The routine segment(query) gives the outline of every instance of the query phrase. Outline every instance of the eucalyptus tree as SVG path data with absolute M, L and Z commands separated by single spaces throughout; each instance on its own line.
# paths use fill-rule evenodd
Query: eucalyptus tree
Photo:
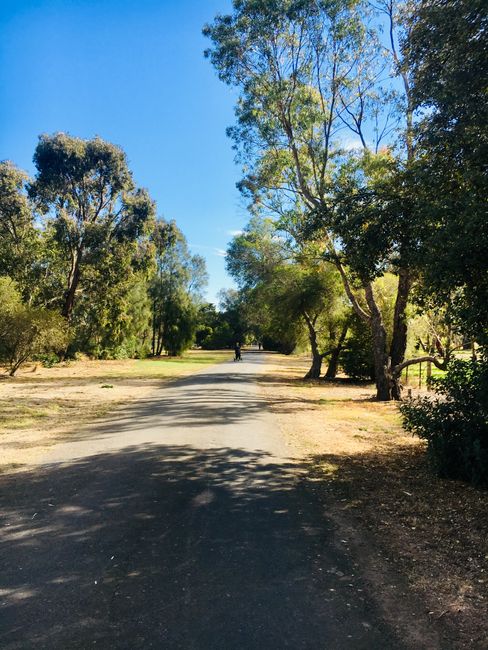
M 229 130 L 246 171 L 239 188 L 253 201 L 253 209 L 280 214 L 285 224 L 291 217 L 292 227 L 306 239 L 310 234 L 322 241 L 324 256 L 335 264 L 355 313 L 370 327 L 374 344 L 377 397 L 383 401 L 400 396 L 399 374 L 404 366 L 407 335 L 406 309 L 414 277 L 409 246 L 416 239 L 409 226 L 415 224 L 409 193 L 398 178 L 414 161 L 413 116 L 410 76 L 399 48 L 399 37 L 404 35 L 404 5 L 394 0 L 378 0 L 372 12 L 370 3 L 358 1 L 272 0 L 266 2 L 236 1 L 232 15 L 220 16 L 203 31 L 213 42 L 207 53 L 223 81 L 241 90 L 236 109 L 237 124 Z M 374 279 L 387 270 L 397 272 L 398 284 L 392 335 L 388 334 L 373 288 Z M 383 197 L 373 198 L 378 183 L 373 172 L 376 155 L 383 164 L 382 144 L 396 141 L 395 158 L 389 167 L 388 179 L 391 187 L 402 187 L 403 204 L 394 198 L 394 192 L 384 187 L 391 199 L 385 207 Z M 369 194 L 367 240 L 362 247 L 368 258 L 366 265 L 346 254 L 352 250 L 345 240 L 362 241 L 364 233 L 363 194 Z M 343 189 L 353 187 L 354 196 L 347 198 L 359 219 L 349 219 L 345 211 L 337 208 L 338 201 L 346 204 Z M 354 137 L 361 152 L 348 152 L 347 134 Z M 386 242 L 371 240 L 371 235 L 381 238 L 383 229 L 389 230 Z M 407 229 L 389 227 L 391 220 Z M 380 23 L 385 27 L 386 37 L 378 32 Z
M 131 246 L 136 256 L 138 240 L 146 234 L 154 215 L 154 205 L 145 189 L 136 188 L 124 153 L 121 148 L 97 138 L 86 140 L 61 133 L 40 136 L 34 156 L 37 173 L 30 187 L 30 195 L 40 210 L 47 215 L 47 231 L 51 238 L 53 254 L 57 255 L 59 270 L 62 275 L 58 299 L 63 316 L 70 322 L 77 298 L 83 291 L 83 280 L 86 269 L 97 264 L 107 250 L 116 248 L 118 244 Z

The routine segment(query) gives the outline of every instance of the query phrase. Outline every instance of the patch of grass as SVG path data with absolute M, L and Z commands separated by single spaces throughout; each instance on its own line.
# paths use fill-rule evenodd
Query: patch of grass
M 39 420 L 59 415 L 60 407 L 57 403 L 52 401 L 43 403 L 38 400 L 24 400 L 4 399 L 0 401 L 0 431 L 23 429 L 35 424 Z
M 59 364 L 51 369 L 33 364 L 22 369 L 19 374 L 0 383 L 0 467 L 23 461 L 25 453 L 33 448 L 52 443 L 57 437 L 77 431 L 79 427 L 105 415 L 118 406 L 143 396 L 165 382 L 200 371 L 209 365 L 231 359 L 232 351 L 192 351 L 181 357 L 138 360 L 93 361 L 83 360 Z

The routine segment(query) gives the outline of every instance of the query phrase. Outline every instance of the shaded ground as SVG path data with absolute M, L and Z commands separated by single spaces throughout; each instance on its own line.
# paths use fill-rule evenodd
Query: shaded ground
M 441 648 L 431 627 L 411 609 L 407 623 L 399 611 L 394 625 L 380 608 L 346 535 L 337 536 L 309 479 L 307 469 L 287 447 L 263 396 L 257 394 L 255 381 L 259 366 L 255 357 L 240 364 L 222 364 L 191 378 L 181 379 L 111 416 L 110 420 L 71 433 L 69 441 L 49 448 L 36 468 L 0 478 L 0 509 L 3 521 L 0 543 L 1 575 L 0 646 L 6 650 L 37 648 L 61 649 L 94 647 L 109 648 L 303 648 L 332 649 Z
M 49 446 L 54 444 L 79 425 L 104 416 L 112 409 L 122 404 L 145 397 L 164 381 L 194 373 L 208 365 L 232 357 L 231 351 L 191 351 L 181 358 L 165 358 L 141 360 L 97 361 L 86 360 L 63 363 L 47 369 L 38 364 L 31 364 L 20 369 L 13 379 L 0 374 L 0 472 L 17 468 L 35 460 Z
M 380 591 L 382 581 L 389 582 L 388 571 L 403 575 L 424 604 L 424 610 L 432 621 L 442 625 L 457 648 L 488 648 L 488 492 L 474 489 L 462 483 L 437 479 L 428 468 L 423 444 L 403 432 L 396 405 L 376 402 L 370 398 L 374 391 L 372 386 L 302 381 L 308 361 L 304 359 L 275 357 L 261 386 L 283 428 L 301 449 L 303 456 L 309 455 L 313 468 L 312 477 L 329 514 L 341 529 L 351 534 L 351 541 L 369 569 L 371 579 L 378 582 Z

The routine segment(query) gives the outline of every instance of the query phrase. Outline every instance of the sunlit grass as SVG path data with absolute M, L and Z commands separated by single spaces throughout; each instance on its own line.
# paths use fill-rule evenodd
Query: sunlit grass
M 71 429 L 102 416 L 118 405 L 130 401 L 140 395 L 142 390 L 149 390 L 161 383 L 198 372 L 206 367 L 232 358 L 232 351 L 191 351 L 178 358 L 163 357 L 154 359 L 135 360 L 93 361 L 87 360 L 61 364 L 48 369 L 32 365 L 15 377 L 7 379 L 0 383 L 0 433 L 8 434 L 20 431 L 28 431 L 48 434 L 53 429 Z

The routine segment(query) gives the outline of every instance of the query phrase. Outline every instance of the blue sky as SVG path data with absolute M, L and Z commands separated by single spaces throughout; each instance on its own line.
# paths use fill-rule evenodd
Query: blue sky
M 235 184 L 240 176 L 224 129 L 233 122 L 234 92 L 220 82 L 210 64 L 202 55 L 207 42 L 201 34 L 202 25 L 230 9 L 231 0 L 52 0 L 0 0 L 0 160 L 9 159 L 33 174 L 32 156 L 39 134 L 63 131 L 86 138 L 98 135 L 121 146 L 126 152 L 137 183 L 147 188 L 157 201 L 159 213 L 168 219 L 175 219 L 195 252 L 205 256 L 210 277 L 208 298 L 212 300 L 219 289 L 233 284 L 225 273 L 223 252 L 234 231 L 240 230 L 248 218 Z

